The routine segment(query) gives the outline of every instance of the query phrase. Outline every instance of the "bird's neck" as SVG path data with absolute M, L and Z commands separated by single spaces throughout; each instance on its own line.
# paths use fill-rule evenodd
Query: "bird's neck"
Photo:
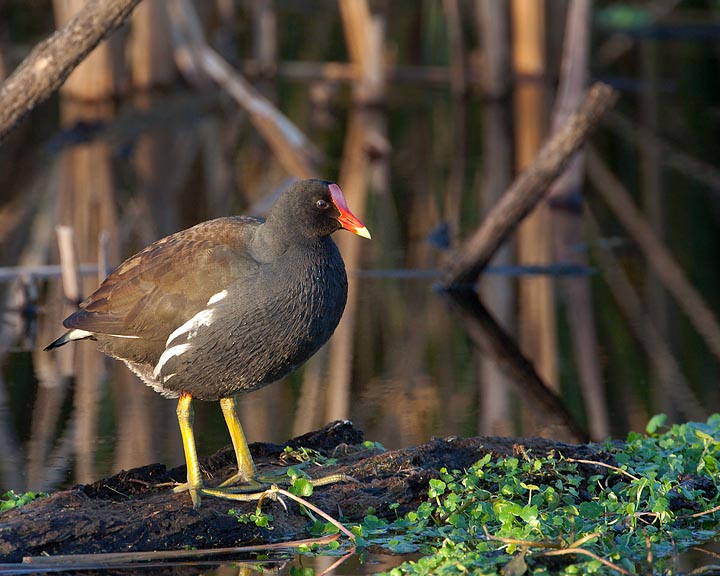
M 274 261 L 290 250 L 302 246 L 314 246 L 321 242 L 321 238 L 312 238 L 305 236 L 300 233 L 294 234 L 292 229 L 282 223 L 275 220 L 268 219 L 264 224 L 259 227 L 252 244 L 253 255 L 258 261 L 267 262 Z

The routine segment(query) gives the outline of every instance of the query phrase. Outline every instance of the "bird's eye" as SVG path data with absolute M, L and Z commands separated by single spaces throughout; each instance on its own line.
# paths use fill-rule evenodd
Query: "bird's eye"
M 318 199 L 316 203 L 316 206 L 321 209 L 325 209 L 328 208 L 328 202 L 322 199 Z

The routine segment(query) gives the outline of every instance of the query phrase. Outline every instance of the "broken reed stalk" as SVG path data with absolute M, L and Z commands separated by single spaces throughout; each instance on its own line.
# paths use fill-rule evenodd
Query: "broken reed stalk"
M 81 287 L 82 283 L 80 275 L 74 230 L 72 226 L 60 225 L 56 227 L 63 290 L 66 301 L 66 308 L 69 313 L 73 313 L 82 299 Z M 76 372 L 76 347 L 65 347 L 56 352 L 60 375 L 69 377 L 75 376 Z
M 0 283 L 12 281 L 25 278 L 52 278 L 62 275 L 62 266 L 58 265 L 38 265 L 32 266 L 0 267 Z M 87 276 L 94 275 L 99 273 L 97 265 L 92 264 L 83 264 L 78 267 L 80 276 Z
M 98 241 L 98 259 L 97 272 L 98 286 L 103 282 L 110 271 L 109 243 L 110 245 L 109 235 L 106 231 L 102 231 L 99 236 Z
M 356 102 L 362 104 L 373 104 L 383 100 L 385 88 L 384 35 L 384 28 L 381 18 L 372 14 L 368 0 L 339 0 L 339 7 L 348 51 L 356 73 L 353 83 L 353 97 Z
M 246 60 L 241 63 L 242 73 L 248 77 L 272 77 L 309 82 L 319 80 L 334 83 L 352 83 L 358 80 L 360 74 L 355 64 L 346 62 L 326 61 L 291 61 L 279 62 L 272 74 L 265 72 L 259 63 L 254 60 Z M 446 66 L 422 65 L 396 65 L 386 63 L 382 71 L 384 81 L 390 83 L 423 84 L 438 86 L 444 86 L 451 82 L 451 70 Z M 470 61 L 466 63 L 465 78 L 468 85 L 477 86 L 482 84 L 481 76 L 484 71 Z
M 510 65 L 511 59 L 510 49 L 509 16 L 505 3 L 499 3 L 494 0 L 475 0 L 476 26 L 478 35 L 482 42 L 480 47 L 483 58 L 483 64 L 481 72 L 481 84 L 485 97 L 495 100 L 502 98 L 508 93 L 512 77 Z M 473 83 L 473 59 L 467 61 L 466 82 Z
M 88 0 L 81 11 L 64 27 L 36 46 L 12 74 L 0 87 L 0 144 L 19 123 L 23 117 L 48 98 L 61 86 L 69 75 L 89 54 L 101 41 L 122 25 L 140 0 L 117 0 L 110 2 L 103 0 Z
M 657 148 L 662 157 L 663 166 L 671 168 L 683 175 L 700 183 L 707 187 L 707 192 L 720 194 L 720 171 L 717 167 L 694 156 L 667 141 L 659 136 L 656 132 L 644 125 L 634 122 L 629 118 L 614 110 L 608 113 L 604 121 L 605 127 L 614 132 L 635 146 L 641 146 L 645 144 L 649 144 Z
M 513 111 L 514 163 L 517 172 L 524 170 L 534 161 L 548 133 L 547 122 L 547 90 L 543 79 L 547 73 L 545 10 L 545 1 L 510 0 L 513 72 L 520 78 L 535 78 L 534 81 L 518 80 L 512 93 Z M 534 364 L 543 380 L 555 390 L 559 390 L 558 349 L 558 337 L 554 279 L 550 276 L 522 277 L 517 281 L 518 305 L 518 339 L 522 350 Z M 545 265 L 552 261 L 550 218 L 548 206 L 541 202 L 519 222 L 515 234 L 515 254 L 519 265 Z M 525 412 L 522 420 L 535 427 L 536 420 L 532 413 Z
M 56 229 L 61 266 L 61 274 L 64 293 L 66 300 L 75 305 L 79 304 L 81 300 L 81 276 L 79 268 L 74 232 L 71 226 L 58 225 Z
M 451 87 L 453 94 L 457 96 L 465 93 L 467 89 L 467 84 L 465 76 L 465 50 L 462 31 L 462 17 L 459 5 L 457 0 L 443 0 L 442 4 L 445 15 L 448 43 L 449 60 Z
M 669 251 L 657 237 L 651 226 L 635 205 L 623 185 L 612 173 L 596 152 L 591 147 L 588 151 L 587 169 L 590 179 L 595 189 L 628 232 L 656 272 L 659 279 L 673 296 L 716 358 L 720 359 L 720 326 L 712 310 L 689 280 L 683 270 Z
M 353 358 L 355 348 L 356 326 L 360 310 L 359 299 L 361 288 L 357 278 L 350 277 L 348 284 L 347 301 L 342 319 L 335 332 L 334 337 L 328 348 L 327 376 L 332 385 L 328 387 L 326 402 L 326 421 L 345 418 L 350 413 Z M 355 107 L 351 113 L 346 134 L 339 177 L 341 189 L 352 190 L 352 200 L 353 210 L 362 217 L 364 213 L 368 195 L 368 184 L 367 169 L 369 161 L 367 148 L 370 136 L 376 124 L 373 117 L 376 112 L 370 109 Z M 364 247 L 362 243 L 352 242 L 353 238 L 348 234 L 337 239 L 338 245 L 343 253 L 347 269 L 360 269 Z
M 543 380 L 537 372 L 532 362 L 527 359 L 514 340 L 497 322 L 480 302 L 475 292 L 468 290 L 456 290 L 447 294 L 446 301 L 455 312 L 474 343 L 503 370 L 510 375 L 509 381 L 515 386 L 519 395 L 530 400 L 534 409 L 540 411 L 547 420 L 565 427 L 575 440 L 582 442 L 588 442 L 587 432 L 579 425 L 562 400 Z
M 160 550 L 132 552 L 50 555 L 48 556 L 24 556 L 21 566 L 33 566 L 49 568 L 53 567 L 65 569 L 88 569 L 131 564 L 138 569 L 144 563 L 172 560 L 185 560 L 242 554 L 265 552 L 279 552 L 290 549 L 294 549 L 315 544 L 328 544 L 338 539 L 340 534 L 331 534 L 320 537 L 267 544 L 262 544 L 232 547 L 184 550 Z
M 317 175 L 317 167 L 320 154 L 294 123 L 278 110 L 243 78 L 213 49 L 206 44 L 198 48 L 198 57 L 203 69 L 214 81 L 228 92 L 248 113 L 252 122 L 288 172 L 299 179 L 310 178 Z
M 118 38 L 109 38 L 93 49 L 73 71 L 66 79 L 60 88 L 63 99 L 61 106 L 61 117 L 63 125 L 67 119 L 66 99 L 72 99 L 91 102 L 101 102 L 113 98 L 124 81 L 122 77 L 124 72 L 120 67 L 116 68 L 113 64 L 122 58 L 123 46 L 118 42 Z M 57 28 L 62 28 L 77 14 L 83 10 L 86 0 L 51 0 L 52 7 Z M 78 121 L 77 117 L 72 113 L 73 120 Z
M 571 337 L 573 354 L 582 392 L 582 397 L 591 438 L 600 440 L 610 436 L 610 426 L 600 363 L 590 280 L 587 274 L 556 279 L 565 303 L 564 311 Z M 585 242 L 583 216 L 584 153 L 579 151 L 552 186 L 547 196 L 549 211 L 554 260 L 583 268 L 587 266 L 588 254 L 575 248 Z M 571 114 L 581 103 L 587 79 L 590 27 L 592 8 L 591 0 L 577 0 L 567 6 L 567 11 L 560 80 L 552 117 L 553 132 L 559 129 Z
M 148 90 L 159 87 L 171 85 L 176 79 L 177 71 L 174 63 L 169 21 L 165 5 L 161 2 L 142 2 L 135 11 L 131 20 L 132 33 L 130 36 L 127 53 L 133 86 L 142 90 Z
M 186 0 L 173 0 L 167 5 L 178 53 L 178 63 L 182 73 L 198 80 L 195 75 L 198 69 L 213 80 L 231 95 L 238 104 L 245 109 L 253 123 L 288 172 L 298 178 L 308 178 L 316 175 L 320 153 L 292 121 L 283 114 L 267 99 L 256 90 L 221 56 L 207 44 L 193 6 Z
M 259 66 L 263 76 L 273 74 L 276 68 L 278 47 L 277 34 L 277 16 L 274 0 L 255 0 L 251 6 L 251 10 L 253 26 L 252 51 L 254 60 Z M 230 22 L 230 26 L 235 26 L 234 22 Z
M 669 395 L 673 403 L 688 419 L 702 421 L 706 419 L 707 413 L 698 400 L 688 383 L 670 347 L 645 310 L 637 292 L 615 256 L 609 250 L 599 249 L 595 251 L 595 259 L 605 280 L 607 286 L 622 313 L 628 321 L 629 327 L 647 354 L 648 360 L 665 393 Z M 601 236 L 599 227 L 592 213 L 586 210 L 586 225 L 597 244 Z
M 544 196 L 552 183 L 562 171 L 578 149 L 583 145 L 604 114 L 617 100 L 617 92 L 605 84 L 597 83 L 591 87 L 578 111 L 570 117 L 563 127 L 544 144 L 533 163 L 519 175 L 479 228 L 456 252 L 448 268 L 443 288 L 448 291 L 473 285 L 495 253 L 522 220 Z
M 339 0 L 338 6 L 345 35 L 346 43 L 349 55 L 352 62 L 359 72 L 359 77 L 366 76 L 369 65 L 367 61 L 367 51 L 366 49 L 372 23 L 372 19 L 369 6 L 367 0 Z

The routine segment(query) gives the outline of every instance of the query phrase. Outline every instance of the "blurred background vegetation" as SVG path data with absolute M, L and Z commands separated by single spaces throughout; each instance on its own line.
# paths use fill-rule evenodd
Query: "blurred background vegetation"
M 672 421 L 699 419 L 720 408 L 720 328 L 720 179 L 718 135 L 720 3 L 711 1 L 413 0 L 142 0 L 127 23 L 77 68 L 57 95 L 37 109 L 0 145 L 0 414 L 0 489 L 49 490 L 67 482 L 88 482 L 117 470 L 159 461 L 172 466 L 183 462 L 173 404 L 145 387 L 120 364 L 106 359 L 88 342 L 47 354 L 41 348 L 60 334 L 62 320 L 113 266 L 159 237 L 209 218 L 238 213 L 263 214 L 291 179 L 315 175 L 340 182 L 351 208 L 374 234 L 371 243 L 336 234 L 351 277 L 351 293 L 344 320 L 328 346 L 292 377 L 242 398 L 242 418 L 249 440 L 281 441 L 339 418 L 351 418 L 372 439 L 394 448 L 424 442 L 434 435 L 540 435 L 573 440 L 492 357 L 480 352 L 434 287 L 463 239 L 476 229 L 519 171 L 531 163 L 544 139 L 576 108 L 588 83 L 599 79 L 620 90 L 621 100 L 592 137 L 592 151 L 580 158 L 498 254 L 478 286 L 486 307 L 514 339 L 581 426 L 596 440 L 642 429 L 651 415 L 666 411 Z M 69 21 L 85 2 L 79 0 L 0 0 L 0 77 L 8 76 L 38 42 Z M 217 405 L 196 403 L 199 451 L 206 454 L 228 442 Z M 66 247 L 61 278 L 59 244 Z

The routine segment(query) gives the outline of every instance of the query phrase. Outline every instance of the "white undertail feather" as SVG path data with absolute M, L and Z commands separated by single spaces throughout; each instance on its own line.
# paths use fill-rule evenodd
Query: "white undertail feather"
M 132 362 L 127 360 L 123 360 L 130 370 L 136 374 L 144 383 L 163 396 L 169 398 L 176 398 L 179 396 L 179 392 L 174 391 L 164 388 L 162 383 L 153 375 L 152 367 L 142 364 Z M 164 379 L 169 379 L 169 376 Z

